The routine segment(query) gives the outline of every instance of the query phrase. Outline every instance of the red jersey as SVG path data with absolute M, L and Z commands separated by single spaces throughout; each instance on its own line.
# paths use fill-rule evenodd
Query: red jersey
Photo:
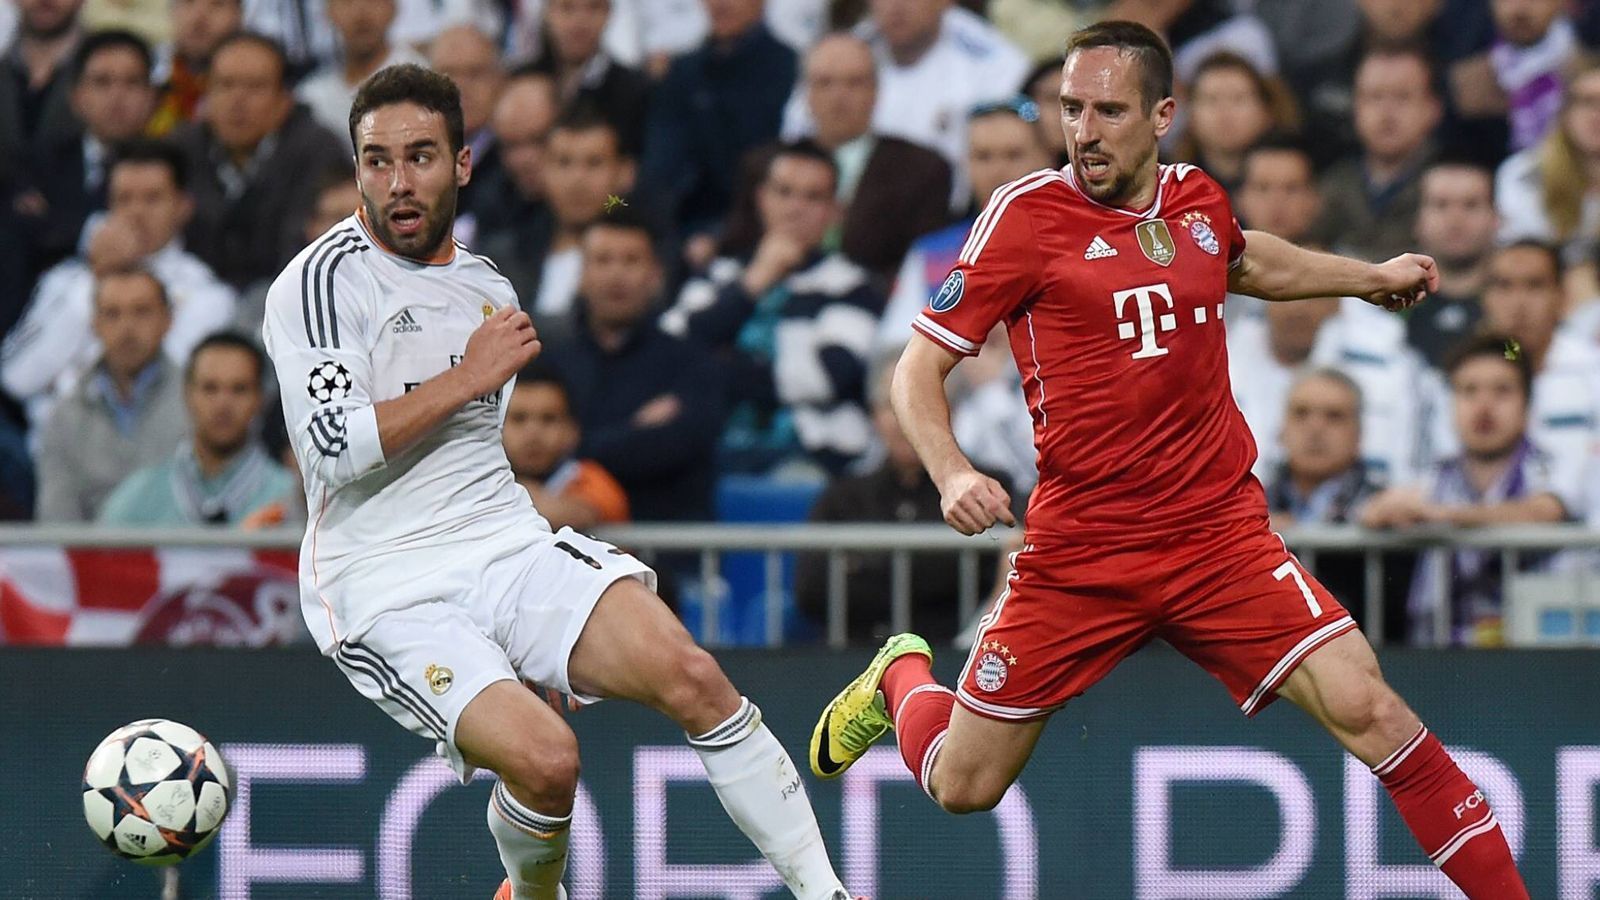
M 913 325 L 921 334 L 957 354 L 974 355 L 996 322 L 1005 321 L 1033 422 L 1040 479 L 1027 510 L 1029 539 L 1062 538 L 1079 544 L 1156 537 L 1200 525 L 1265 516 L 1265 494 L 1250 472 L 1257 450 L 1229 385 L 1223 315 L 1229 273 L 1246 244 L 1222 187 L 1192 165 L 1160 165 L 1155 201 L 1143 212 L 1110 207 L 1088 198 L 1076 185 L 1071 169 L 1039 171 L 996 190 L 973 226 L 954 269 Z

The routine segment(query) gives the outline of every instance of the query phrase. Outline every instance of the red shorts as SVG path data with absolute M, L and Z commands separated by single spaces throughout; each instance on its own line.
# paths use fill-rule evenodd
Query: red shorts
M 1008 587 L 982 621 L 957 692 L 959 701 L 973 713 L 1000 720 L 1025 720 L 1048 715 L 1107 675 L 1119 662 L 1153 638 L 1161 638 L 1223 682 L 1245 714 L 1253 715 L 1275 699 L 1275 690 L 1313 650 L 1357 626 L 1343 606 L 1303 568 L 1262 519 L 1210 528 L 1134 546 L 1028 545 L 1014 556 Z

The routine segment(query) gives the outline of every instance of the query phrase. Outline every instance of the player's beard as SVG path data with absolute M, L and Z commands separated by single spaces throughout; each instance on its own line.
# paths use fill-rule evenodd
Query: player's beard
M 368 222 L 384 245 L 404 257 L 425 263 L 437 257 L 444 242 L 451 239 L 458 198 L 458 189 L 454 184 L 432 206 L 422 208 L 423 226 L 415 235 L 408 237 L 396 234 L 390 226 L 388 215 L 398 203 L 385 210 L 379 210 L 371 199 L 364 199 Z M 416 202 L 405 204 L 414 207 Z
M 1092 199 L 1104 205 L 1120 207 L 1129 206 L 1138 190 L 1137 180 L 1140 172 L 1151 167 L 1156 153 L 1152 152 L 1149 156 L 1127 169 L 1117 172 L 1109 182 L 1091 183 L 1081 161 L 1075 156 L 1072 161 L 1075 175 L 1083 191 Z M 1115 169 L 1116 159 L 1110 158 L 1111 167 Z

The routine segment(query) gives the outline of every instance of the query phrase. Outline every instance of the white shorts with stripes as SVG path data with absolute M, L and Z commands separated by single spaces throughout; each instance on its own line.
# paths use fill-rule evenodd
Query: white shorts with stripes
M 539 541 L 522 552 L 493 561 L 484 570 L 474 591 L 381 613 L 363 633 L 348 635 L 334 647 L 333 657 L 354 686 L 410 731 L 435 741 L 437 751 L 466 783 L 474 773 L 454 743 L 457 721 L 469 702 L 488 685 L 503 679 L 526 681 L 568 694 L 585 703 L 599 699 L 575 693 L 568 680 L 568 660 L 589 616 L 604 590 L 620 578 L 633 577 L 655 590 L 655 573 L 642 562 L 611 545 L 565 528 L 551 538 Z

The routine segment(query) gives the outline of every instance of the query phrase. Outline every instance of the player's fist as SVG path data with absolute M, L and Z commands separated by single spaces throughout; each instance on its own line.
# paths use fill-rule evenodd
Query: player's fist
M 977 471 L 969 469 L 952 475 L 939 485 L 943 517 L 950 526 L 963 534 L 970 535 L 981 533 L 999 521 L 1011 526 L 1017 524 L 1010 508 L 1010 497 L 997 481 Z
M 498 390 L 514 375 L 537 356 L 541 348 L 536 332 L 528 315 L 519 309 L 507 306 L 499 309 L 485 319 L 469 338 L 459 369 L 467 379 L 470 396 L 481 396 Z
M 1434 259 L 1425 255 L 1407 253 L 1373 266 L 1377 288 L 1363 297 L 1366 301 L 1392 311 L 1409 308 L 1422 301 L 1428 294 L 1438 289 L 1439 273 Z

